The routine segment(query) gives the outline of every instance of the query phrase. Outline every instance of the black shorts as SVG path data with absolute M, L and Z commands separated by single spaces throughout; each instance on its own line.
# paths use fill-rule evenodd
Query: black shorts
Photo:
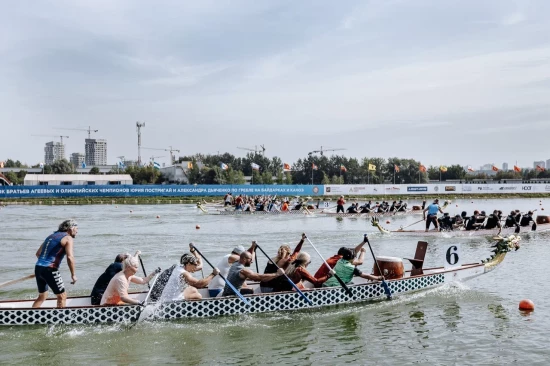
M 434 223 L 433 224 L 436 229 L 438 226 L 437 217 L 436 215 L 432 215 L 428 214 L 427 216 L 426 223 L 426 230 L 428 230 L 430 226 L 430 223 Z
M 65 292 L 64 284 L 60 273 L 58 269 L 54 268 L 39 266 L 35 266 L 35 271 L 36 281 L 39 293 L 43 293 L 48 291 L 48 288 L 50 288 L 54 294 L 61 294 Z

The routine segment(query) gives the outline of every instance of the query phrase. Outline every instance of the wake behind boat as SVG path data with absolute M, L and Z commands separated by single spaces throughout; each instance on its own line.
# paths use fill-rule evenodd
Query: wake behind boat
M 248 284 L 254 292 L 241 298 L 233 296 L 211 298 L 207 289 L 200 289 L 203 300 L 191 301 L 179 300 L 149 305 L 151 312 L 145 310 L 139 305 L 125 305 L 91 306 L 90 297 L 68 297 L 65 308 L 56 308 L 56 299 L 46 300 L 41 308 L 31 308 L 33 300 L 14 300 L 0 301 L 0 325 L 65 324 L 75 324 L 136 322 L 143 313 L 151 313 L 149 318 L 167 320 L 183 318 L 195 318 L 308 309 L 380 300 L 386 297 L 383 281 L 371 281 L 357 277 L 348 285 L 350 293 L 341 287 L 329 287 L 315 288 L 307 281 L 303 293 L 310 302 L 304 301 L 302 294 L 293 291 L 269 293 L 261 293 L 258 282 Z M 394 296 L 432 288 L 451 282 L 466 280 L 492 271 L 503 261 L 508 251 L 519 248 L 519 236 L 506 238 L 499 238 L 491 257 L 478 263 L 460 264 L 461 254 L 454 251 L 457 247 L 451 246 L 445 250 L 445 267 L 423 268 L 424 257 L 428 243 L 418 242 L 415 258 L 409 259 L 412 265 L 411 271 L 404 271 L 401 257 L 376 257 L 382 272 L 386 278 L 387 285 Z M 134 293 L 130 295 L 133 299 L 146 302 L 152 292 L 162 291 L 165 284 L 156 281 L 149 292 Z M 376 274 L 377 268 L 372 270 Z

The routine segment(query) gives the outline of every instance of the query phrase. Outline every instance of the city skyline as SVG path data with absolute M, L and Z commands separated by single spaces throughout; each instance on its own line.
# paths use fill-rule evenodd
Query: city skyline
M 522 168 L 549 156 L 547 141 L 550 131 L 548 98 L 550 67 L 550 3 L 540 0 L 528 2 L 502 1 L 483 4 L 472 1 L 442 3 L 434 0 L 369 2 L 228 2 L 206 1 L 198 3 L 160 1 L 68 2 L 55 0 L 47 3 L 38 1 L 29 6 L 26 2 L 1 5 L 0 90 L 5 106 L 0 110 L 1 127 L 10 134 L 0 147 L 0 159 L 12 158 L 34 165 L 42 159 L 44 141 L 29 137 L 31 133 L 62 132 L 72 137 L 66 141 L 66 152 L 82 152 L 80 140 L 86 133 L 71 131 L 91 126 L 98 131 L 92 137 L 109 141 L 109 164 L 115 164 L 117 155 L 137 160 L 136 120 L 148 123 L 142 132 L 143 147 L 180 149 L 180 155 L 226 151 L 240 157 L 246 153 L 236 147 L 266 146 L 266 156 L 279 156 L 284 161 L 295 161 L 321 146 L 347 149 L 339 152 L 349 157 L 413 158 L 427 165 L 457 164 L 478 167 L 491 160 L 498 165 L 517 161 Z M 168 154 L 161 162 L 169 162 Z

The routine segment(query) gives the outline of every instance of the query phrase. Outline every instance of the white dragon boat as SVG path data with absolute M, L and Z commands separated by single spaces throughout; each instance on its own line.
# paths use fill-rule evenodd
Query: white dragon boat
M 158 303 L 148 303 L 145 308 L 139 305 L 92 306 L 89 297 L 68 297 L 65 308 L 56 308 L 56 299 L 47 299 L 41 308 L 31 308 L 33 300 L 12 300 L 0 301 L 0 325 L 14 326 L 19 325 L 116 323 L 136 323 L 144 314 L 148 314 L 147 319 L 169 320 L 174 319 L 210 317 L 280 311 L 303 310 L 328 307 L 337 305 L 377 301 L 387 298 L 382 281 L 373 282 L 356 277 L 348 286 L 349 293 L 341 287 L 314 288 L 307 282 L 303 295 L 308 298 L 307 302 L 298 292 L 260 293 L 259 283 L 249 283 L 254 293 L 240 298 L 235 296 L 210 298 L 206 289 L 199 289 L 204 299 L 196 301 L 178 301 Z M 454 258 L 454 266 L 447 262 L 446 267 L 422 268 L 423 260 L 427 247 L 427 242 L 419 242 L 415 258 L 409 260 L 412 265 L 411 271 L 404 271 L 401 258 L 377 257 L 386 278 L 386 282 L 394 297 L 417 291 L 429 289 L 456 281 L 461 281 L 476 277 L 494 270 L 504 259 L 508 251 L 519 248 L 520 237 L 498 238 L 491 257 L 478 263 L 458 264 L 459 253 L 451 252 L 457 248 L 449 245 L 445 259 Z M 150 292 L 132 293 L 131 297 L 140 301 L 147 301 L 151 292 L 160 289 L 157 281 Z M 401 271 L 396 270 L 395 264 L 400 265 Z
M 378 229 L 382 234 L 401 235 L 415 237 L 435 236 L 438 237 L 493 237 L 502 235 L 506 236 L 507 235 L 531 232 L 529 233 L 549 231 L 550 229 L 550 216 L 542 216 L 538 215 L 534 224 L 528 226 L 506 227 L 490 229 L 466 230 L 463 228 L 452 230 L 447 230 L 439 231 L 434 229 L 426 232 L 425 230 L 405 230 L 401 229 L 395 230 L 390 230 L 383 227 L 380 223 L 377 218 L 372 218 L 371 221 L 372 225 Z

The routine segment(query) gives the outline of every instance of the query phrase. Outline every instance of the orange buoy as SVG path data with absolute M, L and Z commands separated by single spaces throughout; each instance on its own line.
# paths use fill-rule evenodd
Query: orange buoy
M 544 210 L 544 208 L 541 208 L 541 210 Z
M 197 224 L 196 227 L 197 230 L 200 229 L 200 225 Z
M 526 311 L 532 311 L 535 309 L 535 305 L 534 304 L 531 300 L 527 299 L 524 299 L 520 301 L 519 306 L 519 310 Z
M 390 224 L 390 220 L 388 220 L 387 219 L 386 224 Z
M 155 217 L 158 219 L 161 217 L 158 215 Z

